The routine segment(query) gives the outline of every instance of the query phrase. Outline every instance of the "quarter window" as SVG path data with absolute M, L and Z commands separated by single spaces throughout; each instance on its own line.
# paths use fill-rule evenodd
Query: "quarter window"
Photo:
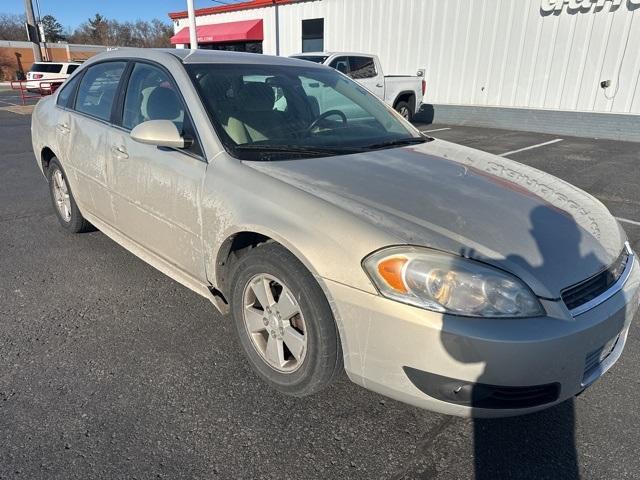
M 125 62 L 108 62 L 89 67 L 83 77 L 78 90 L 75 109 L 78 111 L 106 121 L 110 119 L 111 112 L 119 81 L 126 64 Z
M 64 83 L 57 98 L 57 105 L 65 108 L 69 106 L 72 96 L 78 82 L 82 75 L 79 74 Z
M 369 57 L 357 57 L 353 56 L 349 58 L 349 67 L 350 71 L 349 76 L 354 79 L 361 79 L 372 78 L 377 76 L 375 65 L 373 58 Z
M 183 130 L 185 111 L 182 101 L 176 91 L 168 75 L 162 70 L 149 64 L 137 63 L 131 74 L 128 85 L 125 100 L 122 125 L 129 130 L 141 123 L 150 120 L 170 120 L 175 124 L 179 131 Z

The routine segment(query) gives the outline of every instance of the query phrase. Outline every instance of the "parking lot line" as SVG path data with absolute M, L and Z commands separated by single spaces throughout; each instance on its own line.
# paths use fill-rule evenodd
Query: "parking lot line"
M 640 226 L 640 222 L 624 218 L 618 217 L 615 218 L 621 222 L 630 224 L 638 226 Z
M 442 131 L 448 130 L 452 129 L 448 127 L 446 128 L 441 128 L 429 130 L 422 130 L 421 133 L 428 133 Z
M 544 146 L 549 145 L 562 141 L 564 139 L 558 138 L 553 140 L 552 140 L 538 144 L 533 145 L 515 150 L 509 151 L 501 154 L 498 156 L 506 156 L 512 154 L 537 148 Z

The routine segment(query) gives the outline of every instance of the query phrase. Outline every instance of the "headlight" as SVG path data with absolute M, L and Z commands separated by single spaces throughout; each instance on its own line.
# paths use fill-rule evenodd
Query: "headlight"
M 529 317 L 542 315 L 544 311 L 536 296 L 524 283 L 514 276 L 503 271 L 469 259 L 424 248 L 410 247 L 392 247 L 375 253 L 365 259 L 363 265 L 382 295 L 388 298 L 434 311 L 474 317 Z

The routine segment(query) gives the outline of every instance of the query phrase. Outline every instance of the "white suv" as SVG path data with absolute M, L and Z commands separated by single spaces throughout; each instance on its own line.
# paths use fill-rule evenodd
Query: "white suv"
M 27 74 L 27 78 L 26 89 L 31 92 L 37 92 L 50 93 L 62 84 L 80 65 L 80 63 L 74 62 L 35 62 Z

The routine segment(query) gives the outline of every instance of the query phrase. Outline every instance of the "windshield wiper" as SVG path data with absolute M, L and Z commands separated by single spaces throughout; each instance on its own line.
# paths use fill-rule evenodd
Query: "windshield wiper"
M 263 156 L 267 156 L 270 154 L 300 154 L 312 156 L 334 155 L 355 153 L 364 151 L 360 148 L 338 147 L 323 147 L 309 146 L 311 147 L 292 145 L 265 145 L 247 144 L 245 145 L 239 145 L 233 148 L 239 151 L 249 151 L 264 154 Z
M 367 150 L 371 150 L 387 148 L 399 146 L 404 146 L 424 143 L 431 140 L 426 137 L 409 137 L 407 138 L 392 140 L 375 144 L 370 145 L 365 147 Z

